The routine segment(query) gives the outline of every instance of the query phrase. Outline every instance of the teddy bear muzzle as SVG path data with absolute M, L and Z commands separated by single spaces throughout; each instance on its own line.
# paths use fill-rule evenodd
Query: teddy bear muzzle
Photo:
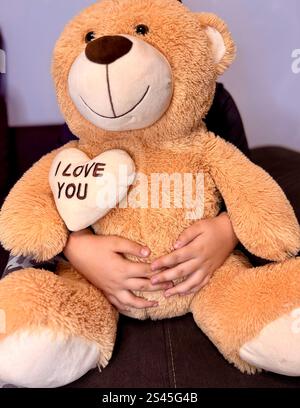
M 173 89 L 172 69 L 166 57 L 157 49 L 145 41 L 133 36 L 125 35 L 118 35 L 114 36 L 103 36 L 88 42 L 86 48 L 76 59 L 72 65 L 69 73 L 68 82 L 69 93 L 74 104 L 83 117 L 100 129 L 112 131 L 122 131 L 146 128 L 154 124 L 162 117 L 169 107 L 172 99 Z

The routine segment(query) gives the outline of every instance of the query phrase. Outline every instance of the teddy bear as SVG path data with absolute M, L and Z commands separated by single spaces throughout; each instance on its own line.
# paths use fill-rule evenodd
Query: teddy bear
M 193 13 L 177 0 L 102 0 L 85 9 L 67 25 L 55 47 L 53 62 L 53 75 L 59 105 L 67 124 L 78 139 L 45 156 L 31 168 L 11 190 L 2 208 L 0 218 L 0 238 L 3 246 L 15 255 L 29 255 L 40 261 L 50 259 L 63 251 L 70 233 L 91 224 L 95 234 L 119 236 L 147 245 L 152 251 L 147 263 L 168 252 L 181 232 L 197 219 L 216 217 L 224 201 L 237 238 L 250 253 L 270 261 L 267 265 L 254 268 L 244 254 L 235 250 L 212 277 L 209 283 L 197 293 L 166 298 L 162 291 L 148 292 L 140 288 L 139 295 L 158 302 L 158 307 L 143 309 L 129 308 L 124 314 L 137 319 L 163 319 L 192 313 L 196 324 L 210 339 L 228 361 L 247 374 L 262 369 L 290 376 L 300 376 L 300 333 L 298 325 L 300 305 L 300 259 L 296 257 L 300 247 L 300 229 L 291 205 L 278 185 L 267 173 L 244 156 L 238 149 L 207 130 L 204 119 L 213 101 L 217 78 L 230 66 L 235 56 L 235 45 L 225 23 L 212 13 Z M 101 291 L 83 278 L 67 261 L 61 260 L 56 273 L 30 268 L 10 274 L 0 282 L 0 308 L 5 319 L 5 329 L 0 334 L 0 379 L 23 387 L 58 387 L 76 380 L 92 368 L 106 366 L 111 358 L 117 331 L 118 313 Z M 190 190 L 197 190 L 197 200 L 180 206 L 175 177 L 168 187 L 174 205 L 159 205 L 146 204 L 139 199 L 146 187 L 145 199 L 151 195 L 153 175 L 190 175 Z M 117 171 L 116 163 L 122 165 L 126 174 L 123 181 L 116 180 L 120 197 L 111 196 L 99 207 L 95 206 L 97 193 L 108 187 L 104 175 L 108 166 L 114 176 Z M 146 262 L 136 256 L 135 261 Z

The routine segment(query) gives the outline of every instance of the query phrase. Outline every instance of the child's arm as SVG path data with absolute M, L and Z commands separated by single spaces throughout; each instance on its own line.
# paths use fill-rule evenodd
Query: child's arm
M 79 232 L 71 234 L 67 243 L 64 253 L 67 258 L 74 268 L 93 284 L 104 292 L 106 296 L 115 307 L 121 311 L 126 310 L 130 307 L 137 308 L 147 308 L 157 306 L 156 302 L 151 301 L 135 296 L 132 291 L 146 291 L 166 290 L 172 286 L 172 283 L 167 282 L 157 285 L 153 285 L 150 280 L 151 272 L 149 263 L 136 263 L 125 259 L 124 254 L 129 254 L 141 258 L 146 258 L 151 254 L 149 249 L 129 240 L 114 236 L 97 236 L 87 229 Z
M 174 251 L 167 255 L 163 256 L 152 263 L 152 271 L 156 271 L 167 268 L 167 269 L 153 276 L 151 280 L 154 285 L 162 282 L 174 280 L 185 277 L 184 281 L 166 291 L 166 296 L 171 296 L 177 294 L 184 294 L 195 293 L 208 283 L 214 271 L 221 266 L 237 245 L 238 241 L 227 213 L 223 212 L 218 217 L 211 219 L 201 220 L 195 223 L 181 234 L 174 246 Z

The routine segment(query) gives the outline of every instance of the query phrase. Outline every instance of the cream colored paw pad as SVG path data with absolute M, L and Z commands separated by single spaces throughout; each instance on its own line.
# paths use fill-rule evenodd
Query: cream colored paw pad
M 62 386 L 72 382 L 81 377 L 92 368 L 95 368 L 100 360 L 100 352 L 98 344 L 79 337 L 67 335 L 60 333 L 54 334 L 50 329 L 41 329 L 35 332 L 25 330 L 13 334 L 0 342 L 0 381 L 23 387 L 34 388 L 49 388 Z
M 300 376 L 300 309 L 295 309 L 291 314 L 285 315 L 269 324 L 261 331 L 257 337 L 246 343 L 242 346 L 239 352 L 241 358 L 251 365 L 264 370 L 288 376 Z

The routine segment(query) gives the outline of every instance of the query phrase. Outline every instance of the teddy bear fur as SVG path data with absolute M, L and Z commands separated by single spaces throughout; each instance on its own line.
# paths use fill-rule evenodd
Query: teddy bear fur
M 254 269 L 244 255 L 235 251 L 214 274 L 209 284 L 198 293 L 166 299 L 161 292 L 144 292 L 142 287 L 138 295 L 160 302 L 158 307 L 145 310 L 130 309 L 126 314 L 137 319 L 158 319 L 169 318 L 192 312 L 196 323 L 209 337 L 228 361 L 244 372 L 252 373 L 261 368 L 273 370 L 273 362 L 266 366 L 252 363 L 241 357 L 241 348 L 256 338 L 271 324 L 287 316 L 300 306 L 300 259 L 294 257 L 300 249 L 300 229 L 293 210 L 281 189 L 267 173 L 249 161 L 239 150 L 207 130 L 203 121 L 212 103 L 217 78 L 229 67 L 235 56 L 235 46 L 226 25 L 214 15 L 205 13 L 193 13 L 175 0 L 103 0 L 86 9 L 69 23 L 56 44 L 53 62 L 53 75 L 60 108 L 71 130 L 80 139 L 61 148 L 76 147 L 92 158 L 109 149 L 123 149 L 131 156 L 138 170 L 150 177 L 152 173 L 205 173 L 204 218 L 216 217 L 224 199 L 236 236 L 251 253 L 274 262 Z M 103 367 L 108 363 L 112 353 L 116 334 L 118 314 L 99 290 L 94 287 L 81 276 L 66 262 L 61 262 L 56 273 L 32 269 L 13 273 L 0 282 L 0 307 L 6 313 L 6 332 L 0 335 L 0 376 L 22 386 L 59 386 L 78 378 L 95 364 L 80 371 L 81 360 L 70 362 L 74 374 L 62 379 L 57 369 L 46 380 L 41 367 L 49 363 L 46 353 L 41 362 L 35 364 L 36 378 L 28 378 L 22 363 L 17 373 L 12 373 L 1 353 L 1 347 L 13 338 L 21 351 L 14 356 L 16 365 L 29 354 L 28 367 L 34 353 L 20 338 L 25 331 L 28 336 L 48 329 L 56 339 L 61 335 L 65 339 L 78 338 L 98 351 L 96 364 Z M 67 79 L 72 63 L 85 47 L 84 35 L 93 28 L 97 36 L 124 34 L 135 35 L 133 27 L 142 22 L 152 27 L 146 40 L 164 54 L 171 65 L 174 82 L 174 92 L 170 106 L 161 119 L 148 128 L 117 133 L 103 130 L 90 123 L 79 113 L 68 94 Z M 47 260 L 60 253 L 65 247 L 69 233 L 55 206 L 48 180 L 49 169 L 58 149 L 44 157 L 27 172 L 11 191 L 1 211 L 0 220 L 0 238 L 3 245 L 15 255 L 29 255 L 38 260 Z M 115 208 L 93 226 L 96 234 L 121 236 L 148 246 L 151 250 L 150 262 L 155 258 L 169 252 L 178 235 L 195 221 L 186 219 L 184 209 L 180 208 Z M 220 61 L 215 61 L 211 42 L 205 30 L 209 27 L 216 29 L 222 36 L 226 50 Z M 286 350 L 285 359 L 296 362 L 297 367 L 293 375 L 300 375 L 300 353 Z M 69 358 L 66 346 L 57 357 L 63 361 Z M 280 346 L 280 332 L 273 336 L 274 347 Z M 274 359 L 282 359 L 280 353 Z

